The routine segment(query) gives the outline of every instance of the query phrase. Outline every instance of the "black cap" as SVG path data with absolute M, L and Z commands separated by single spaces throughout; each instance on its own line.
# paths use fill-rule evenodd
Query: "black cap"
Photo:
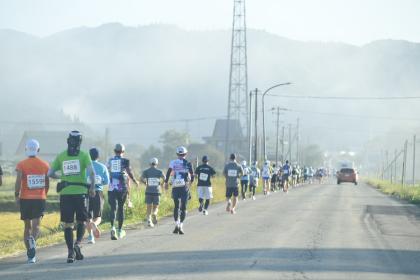
M 208 156 L 206 155 L 205 154 L 202 158 L 202 162 L 208 162 L 209 160 Z
M 230 156 L 230 160 L 235 160 L 236 158 L 236 156 L 233 152 Z

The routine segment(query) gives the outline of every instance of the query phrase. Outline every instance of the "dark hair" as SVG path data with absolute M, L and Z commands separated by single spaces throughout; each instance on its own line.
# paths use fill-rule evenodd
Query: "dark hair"
M 202 162 L 208 162 L 209 160 L 207 155 L 204 155 L 202 158 Z
M 236 156 L 233 152 L 230 156 L 230 160 L 235 160 L 236 158 Z
M 98 159 L 99 157 L 99 150 L 96 148 L 91 148 L 89 151 L 90 156 L 93 161 Z

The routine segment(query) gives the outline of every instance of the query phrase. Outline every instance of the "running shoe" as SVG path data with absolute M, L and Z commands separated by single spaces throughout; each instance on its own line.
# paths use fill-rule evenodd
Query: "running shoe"
M 116 233 L 115 227 L 112 227 L 111 232 L 111 240 L 117 240 L 118 239 Z
M 75 243 L 74 246 L 74 250 L 76 257 L 75 256 L 76 260 L 83 260 L 84 257 L 82 253 L 81 254 L 81 249 L 79 244 L 77 243 Z
M 157 215 L 152 215 L 152 223 L 155 225 L 157 225 L 158 222 Z
M 28 259 L 31 259 L 35 257 L 36 251 L 36 244 L 35 239 L 31 236 L 28 238 L 29 248 L 27 251 L 27 255 Z
M 68 254 L 67 263 L 74 263 L 75 259 L 74 252 Z
M 208 210 L 203 210 L 203 215 L 208 215 Z
M 88 244 L 95 244 L 95 239 L 93 235 L 89 235 L 87 238 L 88 242 Z
M 117 231 L 117 235 L 119 239 L 121 239 L 125 237 L 126 235 L 126 233 L 124 229 L 118 229 Z
M 149 227 L 153 228 L 154 226 L 153 222 L 150 220 L 148 222 L 148 227 Z
M 173 229 L 173 234 L 178 234 L 180 229 L 178 225 L 176 225 L 174 231 Z
M 30 264 L 36 263 L 36 258 L 34 257 L 32 258 L 28 258 L 27 263 Z
M 231 211 L 231 205 L 229 202 L 226 208 L 226 211 L 229 212 Z
M 256 197 L 254 196 L 252 196 L 252 200 L 256 200 Z
M 178 230 L 178 232 L 181 236 L 182 235 L 184 234 L 183 227 L 180 226 Z
M 236 214 L 236 212 L 234 208 L 232 208 L 230 212 L 232 214 Z

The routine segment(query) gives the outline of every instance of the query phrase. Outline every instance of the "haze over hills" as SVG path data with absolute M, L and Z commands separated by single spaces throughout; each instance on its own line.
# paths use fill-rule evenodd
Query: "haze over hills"
M 69 122 L 75 115 L 83 122 L 91 123 L 92 130 L 102 136 L 106 126 L 110 127 L 112 140 L 128 143 L 136 142 L 146 145 L 157 141 L 160 134 L 171 128 L 189 130 L 195 141 L 201 141 L 201 137 L 211 135 L 216 117 L 226 116 L 231 31 L 186 31 L 170 25 L 160 25 L 129 27 L 116 23 L 111 23 L 94 28 L 82 27 L 64 31 L 45 38 L 40 38 L 11 30 L 0 30 L 0 88 L 1 98 L 0 121 Z M 279 82 L 292 82 L 293 85 L 275 90 L 272 94 L 332 96 L 411 96 L 420 94 L 420 44 L 403 41 L 383 40 L 360 47 L 339 43 L 303 42 L 291 40 L 259 30 L 248 30 L 249 90 L 257 87 L 263 90 Z M 392 130 L 389 141 L 399 141 L 405 132 L 416 127 L 416 121 L 407 121 L 354 117 L 354 115 L 387 116 L 394 118 L 420 118 L 417 101 L 350 101 L 267 97 L 267 109 L 277 105 L 294 110 L 281 116 L 285 124 L 294 122 L 298 116 L 301 120 L 301 139 L 308 144 L 316 142 L 326 149 L 352 148 L 358 149 L 368 140 Z M 115 125 L 111 123 L 199 118 L 212 117 L 206 120 L 189 122 Z M 0 131 L 0 139 L 17 134 L 26 127 L 7 124 Z M 273 116 L 267 113 L 269 136 L 274 134 Z M 346 133 L 338 132 L 345 124 Z M 56 130 L 56 125 L 44 126 Z M 353 115 L 345 117 L 336 114 Z

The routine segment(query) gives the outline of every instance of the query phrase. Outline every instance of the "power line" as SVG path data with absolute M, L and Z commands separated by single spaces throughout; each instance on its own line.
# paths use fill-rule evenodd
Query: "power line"
M 189 118 L 180 119 L 166 120 L 143 121 L 133 122 L 82 122 L 78 123 L 72 122 L 30 122 L 20 121 L 22 122 L 14 121 L 0 121 L 0 124 L 23 125 L 87 125 L 85 124 L 94 125 L 135 125 L 158 124 L 171 123 L 188 122 L 201 121 L 217 119 L 222 118 L 226 118 L 226 116 L 207 116 L 209 117 Z
M 319 99 L 326 100 L 324 99 L 335 100 L 420 100 L 420 96 L 396 96 L 382 97 L 378 96 L 374 97 L 356 96 L 321 96 L 299 95 L 284 95 L 266 94 L 269 96 L 281 98 L 302 99 Z
M 399 118 L 383 116 L 362 115 L 346 114 L 333 113 L 325 112 L 307 111 L 301 110 L 285 109 L 284 111 L 303 113 L 315 114 L 331 116 L 346 117 L 358 118 L 371 119 L 381 119 L 385 120 L 404 121 L 420 121 L 420 118 Z
M 420 121 L 420 118 L 400 118 L 384 116 L 366 115 L 345 114 L 338 113 L 324 112 L 311 111 L 303 110 L 297 110 L 284 108 L 280 108 L 281 111 L 289 112 L 302 113 L 314 114 L 330 116 L 341 117 L 359 118 L 368 119 L 381 119 L 385 120 L 402 121 Z M 266 112 L 274 110 L 272 109 L 267 109 Z

